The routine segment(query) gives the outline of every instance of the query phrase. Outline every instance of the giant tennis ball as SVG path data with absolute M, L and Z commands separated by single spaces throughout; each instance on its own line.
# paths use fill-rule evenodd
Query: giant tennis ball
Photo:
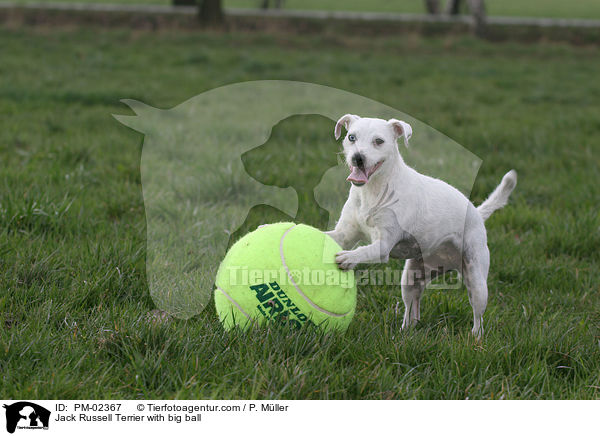
M 335 254 L 342 249 L 332 238 L 319 230 L 307 225 L 285 222 L 265 225 L 244 236 L 232 246 L 219 267 L 216 278 L 214 296 L 217 313 L 226 331 L 238 325 L 243 328 L 253 325 L 261 325 L 271 322 L 297 328 L 307 324 L 314 324 L 325 330 L 346 330 L 354 314 L 357 294 L 353 271 L 341 271 L 335 263 Z

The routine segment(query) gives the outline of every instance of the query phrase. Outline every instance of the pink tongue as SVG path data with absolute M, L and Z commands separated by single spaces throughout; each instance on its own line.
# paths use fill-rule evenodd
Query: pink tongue
M 347 178 L 348 181 L 359 183 L 365 183 L 369 180 L 365 172 L 357 167 L 353 166 L 351 168 L 351 173 Z

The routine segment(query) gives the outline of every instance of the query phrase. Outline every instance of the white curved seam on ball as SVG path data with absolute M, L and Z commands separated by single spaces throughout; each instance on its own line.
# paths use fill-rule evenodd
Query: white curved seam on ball
M 249 320 L 251 320 L 251 318 L 242 308 L 239 304 L 238 302 L 237 302 L 221 288 L 217 285 L 216 288 L 224 294 L 228 300 L 230 300 L 243 315 Z
M 284 240 L 288 233 L 298 225 L 294 225 L 285 231 L 280 240 L 280 255 L 282 264 L 286 271 L 288 277 L 298 293 L 310 305 L 315 309 L 329 316 L 336 317 L 343 317 L 348 315 L 351 311 L 341 314 L 330 312 L 320 307 L 304 294 L 291 275 L 290 270 L 286 263 L 284 254 L 283 247 Z

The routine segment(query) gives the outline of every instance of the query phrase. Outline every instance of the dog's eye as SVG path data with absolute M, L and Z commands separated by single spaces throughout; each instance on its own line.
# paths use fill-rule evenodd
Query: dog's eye
M 384 140 L 380 138 L 376 138 L 375 141 L 376 145 L 380 145 L 384 143 Z
M 348 134 L 348 140 L 351 142 L 355 142 L 356 140 L 356 139 L 355 135 L 350 134 L 349 136 Z

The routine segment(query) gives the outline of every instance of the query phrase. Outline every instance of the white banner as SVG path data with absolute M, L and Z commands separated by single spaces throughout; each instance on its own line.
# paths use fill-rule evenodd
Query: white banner
M 188 434 L 258 435 L 283 434 L 287 435 L 360 434 L 375 434 L 381 431 L 391 431 L 398 434 L 450 434 L 479 433 L 488 435 L 525 434 L 562 435 L 571 434 L 600 434 L 597 419 L 599 403 L 591 401 L 327 401 L 220 401 L 213 400 L 181 401 L 130 400 L 126 401 L 50 401 L 3 400 L 4 413 L 0 414 L 0 434 L 31 435 L 97 435 L 164 434 L 175 431 L 177 435 Z

